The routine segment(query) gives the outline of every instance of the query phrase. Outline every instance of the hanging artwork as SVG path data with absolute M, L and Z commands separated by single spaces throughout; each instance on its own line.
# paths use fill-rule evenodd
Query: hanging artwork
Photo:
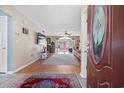
M 22 29 L 22 33 L 25 34 L 29 34 L 29 30 L 27 28 L 23 27 Z

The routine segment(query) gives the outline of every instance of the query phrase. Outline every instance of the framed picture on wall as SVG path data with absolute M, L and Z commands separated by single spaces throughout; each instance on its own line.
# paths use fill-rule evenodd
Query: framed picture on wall
M 47 38 L 47 44 L 51 44 L 51 38 Z
M 29 30 L 27 28 L 23 27 L 22 29 L 22 33 L 25 34 L 29 34 Z

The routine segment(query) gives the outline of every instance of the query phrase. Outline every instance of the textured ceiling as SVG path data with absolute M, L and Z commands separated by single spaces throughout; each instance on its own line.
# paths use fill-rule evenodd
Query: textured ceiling
M 31 20 L 37 24 L 43 29 L 44 29 L 47 35 L 56 35 L 54 36 L 64 35 L 65 30 L 66 30 L 72 35 L 80 35 L 80 22 L 81 24 L 80 15 L 81 10 L 80 12 L 80 10 L 81 6 L 77 5 L 23 5 L 19 6 L 14 6 L 15 8 L 21 12 L 26 16 L 30 18 Z

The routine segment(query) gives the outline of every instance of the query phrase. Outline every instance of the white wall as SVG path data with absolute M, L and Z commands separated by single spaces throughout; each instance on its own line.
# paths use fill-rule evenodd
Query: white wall
M 81 51 L 82 49 L 81 54 L 81 76 L 84 78 L 88 77 L 87 76 L 87 68 L 86 70 L 87 64 L 87 6 L 83 6 L 81 9 L 81 38 L 80 36 L 81 40 L 80 38 L 81 42 Z
M 40 50 L 41 50 L 39 46 L 35 44 L 36 36 L 36 30 L 37 32 L 41 31 L 41 28 L 40 28 L 33 23 L 27 18 L 14 8 L 15 7 L 9 6 L 0 6 L 0 10 L 4 11 L 4 12 L 13 17 L 13 49 L 14 51 L 12 55 L 13 55 L 13 71 L 14 71 L 25 65 L 30 63 L 32 61 L 37 59 L 40 55 Z M 23 34 L 22 31 L 22 27 L 25 27 L 29 29 L 29 34 L 27 35 Z

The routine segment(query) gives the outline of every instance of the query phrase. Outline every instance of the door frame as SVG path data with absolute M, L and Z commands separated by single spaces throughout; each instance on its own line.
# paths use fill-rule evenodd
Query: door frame
M 87 32 L 87 5 L 83 5 L 81 8 L 81 37 L 80 35 L 81 45 L 80 43 L 81 47 L 81 70 L 80 74 L 83 78 L 87 78 L 87 54 L 88 50 L 87 52 L 88 46 Z

